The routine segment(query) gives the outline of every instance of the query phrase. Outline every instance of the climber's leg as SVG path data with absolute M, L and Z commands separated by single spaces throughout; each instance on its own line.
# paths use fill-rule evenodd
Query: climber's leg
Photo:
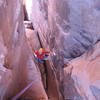
M 38 62 L 42 64 L 44 63 L 44 61 L 38 58 Z

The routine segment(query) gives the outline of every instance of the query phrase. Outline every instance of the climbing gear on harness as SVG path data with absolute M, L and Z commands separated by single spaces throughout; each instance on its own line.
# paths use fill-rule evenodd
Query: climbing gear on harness
M 40 50 L 34 52 L 34 56 L 36 60 L 40 63 L 43 63 L 44 60 L 47 60 L 48 57 L 50 52 L 48 51 L 46 51 L 42 48 L 38 49 Z
M 58 55 L 54 52 L 45 51 L 43 48 L 38 49 L 40 50 L 34 52 L 34 57 L 38 62 L 39 63 L 43 64 L 45 62 L 43 61 L 50 60 L 55 60 L 57 56 Z M 50 55 L 51 55 L 51 56 L 50 57 Z

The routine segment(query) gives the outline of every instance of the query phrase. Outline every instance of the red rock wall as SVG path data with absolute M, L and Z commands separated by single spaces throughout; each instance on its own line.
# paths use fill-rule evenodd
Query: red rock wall
M 0 100 L 9 100 L 17 94 L 24 88 L 34 79 L 36 80 L 32 86 L 19 98 L 24 98 L 34 100 L 70 100 L 68 99 L 75 100 L 100 100 L 100 78 L 99 71 L 100 73 L 99 62 L 99 51 L 100 45 L 97 40 L 100 38 L 100 16 L 99 18 L 100 13 L 99 0 L 82 0 L 84 1 L 78 0 L 47 0 L 25 0 L 25 5 L 24 6 L 25 14 L 23 11 L 23 6 L 21 0 L 2 0 L 0 3 Z M 42 65 L 37 63 L 33 56 L 34 51 L 40 49 L 38 48 L 42 47 L 51 52 L 55 52 L 57 56 L 55 60 L 45 61 Z M 25 29 L 23 21 L 24 21 L 24 15 L 27 14 L 28 19 L 32 21 L 35 30 L 31 29 Z M 52 57 L 52 54 L 49 55 Z M 25 9 L 26 6 L 26 11 Z
M 69 65 L 67 66 L 69 67 L 64 68 L 64 94 L 66 99 L 71 99 L 69 98 L 73 99 L 75 98 L 77 100 L 99 100 L 100 98 L 100 73 L 99 75 L 100 69 L 100 53 L 99 49 L 100 47 L 100 43 L 99 43 L 94 47 L 94 51 L 93 52 L 89 54 L 85 54 L 82 56 L 71 61 Z
M 41 78 L 41 75 L 37 65 L 34 62 L 33 54 L 27 41 L 25 34 L 24 22 L 24 17 L 22 1 L 20 0 L 2 0 L 4 1 L 0 1 L 0 45 L 0 64 L 1 64 L 0 68 L 2 68 L 0 74 L 1 79 L 0 80 L 0 100 L 10 100 L 16 95 L 24 88 L 33 80 L 35 80 L 31 87 L 20 97 L 23 98 L 34 100 L 42 100 L 40 99 L 48 100 L 47 96 L 44 89 Z
M 85 88 L 88 86 L 86 85 L 85 87 L 85 83 L 81 79 L 79 84 L 77 83 L 79 85 L 77 89 L 75 83 L 75 79 L 70 75 L 72 75 L 71 72 L 67 74 L 63 69 L 64 65 L 66 68 L 66 64 L 71 60 L 81 56 L 82 55 L 89 49 L 90 51 L 88 52 L 92 52 L 93 50 L 93 48 L 92 48 L 100 37 L 100 27 L 99 29 L 100 23 L 100 19 L 99 14 L 100 16 L 99 7 L 99 0 L 94 1 L 92 0 L 82 0 L 84 1 L 78 0 L 74 0 L 76 1 L 70 0 L 30 0 L 30 5 L 27 0 L 25 0 L 26 2 L 26 8 L 28 12 L 29 18 L 33 23 L 34 27 L 39 33 L 39 35 L 41 39 L 43 47 L 50 50 L 51 51 L 55 51 L 57 54 L 58 55 L 56 61 L 49 61 L 51 67 L 52 69 L 52 65 L 53 65 L 56 71 L 56 77 L 58 81 L 59 85 L 59 87 L 58 89 L 62 95 L 65 99 L 65 100 L 69 99 L 76 100 L 96 100 L 98 97 L 98 93 L 96 94 L 94 94 L 94 87 L 91 88 L 93 88 L 92 90 L 93 92 L 91 94 L 91 90 L 88 89 L 88 91 L 83 93 L 84 89 Z M 87 79 L 88 75 L 86 73 L 84 80 L 87 80 L 86 82 L 88 82 L 88 79 Z M 82 85 L 81 92 L 78 91 L 78 90 L 82 82 Z M 80 71 L 80 77 L 81 75 L 83 76 Z M 78 66 L 78 72 L 80 68 Z M 97 87 L 95 91 L 98 91 Z M 79 78 L 77 78 L 77 82 Z M 78 65 L 81 66 L 81 64 Z M 88 69 L 83 69 L 86 70 Z M 53 72 L 54 74 L 54 69 Z

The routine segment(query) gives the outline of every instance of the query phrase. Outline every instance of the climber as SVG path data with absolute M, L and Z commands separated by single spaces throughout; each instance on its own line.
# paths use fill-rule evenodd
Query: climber
M 42 48 L 38 49 L 40 50 L 34 52 L 34 56 L 40 64 L 41 63 L 42 63 L 46 60 L 48 60 L 48 57 L 50 52 L 48 51 L 46 51 Z

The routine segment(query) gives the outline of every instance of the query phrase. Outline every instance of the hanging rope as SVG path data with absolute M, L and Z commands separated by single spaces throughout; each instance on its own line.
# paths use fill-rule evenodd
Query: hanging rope
M 37 81 L 38 78 L 36 78 L 23 89 L 15 96 L 10 100 L 17 100 L 20 96 L 24 94 L 24 92 L 26 92 L 32 85 L 35 81 Z

